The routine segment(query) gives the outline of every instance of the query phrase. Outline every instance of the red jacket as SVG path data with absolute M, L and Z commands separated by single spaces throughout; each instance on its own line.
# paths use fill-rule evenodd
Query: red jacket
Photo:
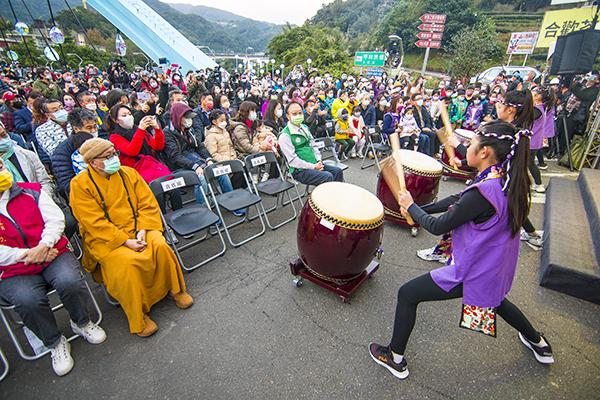
M 0 212 L 0 244 L 15 248 L 34 248 L 39 244 L 44 227 L 44 223 L 38 203 L 41 187 L 40 183 L 18 183 L 10 189 L 10 197 L 7 206 L 7 211 L 11 218 Z M 0 266 L 0 279 L 6 279 L 14 276 L 39 274 L 50 263 L 32 264 L 27 264 L 20 262 L 12 265 Z M 58 256 L 70 250 L 67 248 L 68 240 L 63 235 L 54 247 L 58 252 Z

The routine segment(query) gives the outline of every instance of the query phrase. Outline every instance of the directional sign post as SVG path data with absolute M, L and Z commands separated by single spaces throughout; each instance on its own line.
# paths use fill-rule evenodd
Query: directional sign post
M 430 48 L 440 48 L 444 29 L 447 16 L 443 14 L 430 14 L 428 13 L 423 15 L 419 18 L 422 23 L 417 27 L 421 31 L 416 35 L 420 39 L 415 44 L 417 47 L 426 48 L 424 60 L 421 72 L 421 75 L 425 73 L 429 56 Z

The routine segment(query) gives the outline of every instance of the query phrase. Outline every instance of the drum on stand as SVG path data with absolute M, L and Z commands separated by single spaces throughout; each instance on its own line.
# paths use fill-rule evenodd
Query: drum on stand
M 439 184 L 443 171 L 443 167 L 438 161 L 431 157 L 419 152 L 408 150 L 400 150 L 406 188 L 411 194 L 416 204 L 421 205 L 429 203 L 435 200 L 439 188 Z M 385 219 L 391 222 L 405 226 L 409 226 L 405 218 L 403 218 L 400 212 L 400 207 L 381 173 L 378 178 L 377 187 L 377 196 L 381 201 L 384 207 Z M 382 161 L 382 169 L 389 168 L 387 159 Z M 417 233 L 417 226 L 413 226 L 412 233 L 414 237 Z
M 297 231 L 297 240 L 299 259 L 290 264 L 292 274 L 299 278 L 293 281 L 298 287 L 302 282 L 303 277 L 318 285 L 336 293 L 346 302 L 353 291 L 379 267 L 378 260 L 382 253 L 380 246 L 383 234 L 384 212 L 383 206 L 377 197 L 368 191 L 355 185 L 341 182 L 329 182 L 317 186 L 309 196 L 300 214 Z
M 466 166 L 462 166 L 458 169 L 454 168 L 450 165 L 449 158 L 445 151 L 442 151 L 442 156 L 441 161 L 443 165 L 444 169 L 444 176 L 458 179 L 467 180 L 471 179 L 475 177 L 477 171 L 470 167 Z M 454 133 L 456 137 L 465 147 L 469 146 L 473 137 L 476 132 L 464 129 L 456 129 Z M 457 151 L 456 157 L 463 161 L 463 158 Z

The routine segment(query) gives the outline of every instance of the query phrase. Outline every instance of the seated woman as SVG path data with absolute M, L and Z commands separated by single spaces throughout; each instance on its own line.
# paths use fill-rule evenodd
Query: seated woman
M 351 116 L 349 120 L 350 137 L 355 143 L 355 147 L 351 153 L 352 157 L 358 156 L 359 158 L 363 158 L 363 150 L 366 144 L 366 140 L 364 135 L 365 123 L 361 111 L 360 107 L 355 107 Z
M 341 160 L 347 160 L 349 152 L 354 148 L 355 144 L 354 140 L 349 137 L 351 132 L 348 119 L 349 119 L 348 110 L 345 108 L 340 108 L 337 114 L 338 118 L 335 124 L 335 141 L 341 145 L 338 152 L 338 158 Z
M 70 324 L 73 331 L 93 344 L 100 344 L 107 338 L 102 328 L 92 322 L 85 305 L 86 289 L 79 267 L 79 263 L 67 247 L 68 241 L 63 235 L 65 223 L 63 215 L 60 209 L 38 183 L 13 183 L 12 175 L 0 158 L 0 241 L 0 299 L 13 305 L 27 327 L 50 349 L 53 369 L 58 376 L 66 375 L 73 368 L 74 362 L 70 354 L 70 345 L 58 329 L 47 295 L 48 286 L 56 290 L 71 318 Z
M 162 236 L 162 225 L 158 205 L 148 186 L 134 169 L 120 165 L 118 154 L 111 142 L 97 137 L 84 142 L 79 151 L 89 168 L 75 177 L 71 183 L 70 203 L 74 214 L 79 222 L 84 245 L 83 265 L 93 276 L 96 281 L 104 283 L 109 294 L 119 302 L 128 319 L 130 332 L 142 337 L 150 336 L 158 330 L 157 326 L 149 317 L 150 307 L 168 295 L 173 297 L 177 306 L 183 309 L 193 305 L 193 298 L 187 293 L 183 276 L 175 255 Z
M 109 139 L 113 144 L 116 150 L 120 152 L 119 157 L 122 165 L 134 168 L 148 184 L 158 178 L 172 174 L 170 170 L 162 161 L 165 147 L 165 136 L 155 116 L 144 116 L 140 121 L 138 126 L 134 128 L 134 119 L 130 107 L 118 104 L 111 108 L 107 116 L 106 123 Z M 174 207 L 179 208 L 183 205 L 179 191 L 169 191 L 170 200 Z M 162 210 L 166 209 L 164 197 L 160 197 L 158 202 Z

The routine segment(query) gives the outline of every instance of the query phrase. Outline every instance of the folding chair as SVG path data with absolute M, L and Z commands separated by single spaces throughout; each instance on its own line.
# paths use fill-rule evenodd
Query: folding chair
M 179 209 L 172 208 L 164 214 L 161 212 L 161 218 L 165 229 L 170 228 L 175 234 L 183 237 L 189 235 L 199 232 L 203 230 L 207 230 L 206 234 L 199 238 L 180 246 L 173 240 L 171 244 L 182 268 L 187 271 L 191 271 L 211 261 L 224 254 L 226 250 L 226 245 L 223 237 L 218 227 L 220 219 L 210 208 L 199 179 L 196 173 L 192 171 L 180 171 L 174 173 L 170 176 L 161 177 L 150 182 L 150 187 L 155 197 L 163 196 L 167 192 L 184 188 L 190 188 L 199 187 L 206 201 L 206 205 L 201 205 L 196 203 L 191 205 L 185 205 Z M 211 234 L 209 230 L 210 226 L 214 226 L 221 242 L 221 249 L 215 254 L 192 266 L 188 267 L 183 263 L 180 253 L 185 250 L 208 238 Z
M 297 212 L 293 203 L 293 199 L 289 192 L 290 190 L 295 189 L 299 199 L 301 197 L 295 182 L 291 182 L 285 179 L 282 171 L 279 166 L 279 163 L 273 152 L 264 152 L 246 156 L 244 162 L 246 171 L 248 176 L 252 176 L 252 172 L 258 170 L 270 170 L 271 166 L 275 164 L 279 173 L 279 177 L 269 179 L 263 182 L 256 183 L 251 179 L 253 188 L 255 193 L 260 196 L 261 194 L 276 198 L 273 207 L 265 210 L 263 202 L 259 203 L 264 215 L 266 222 L 270 229 L 274 230 L 294 220 L 297 216 Z M 293 214 L 291 217 L 276 225 L 272 225 L 267 214 L 277 209 L 281 198 L 282 208 L 283 206 L 283 197 L 284 193 L 288 195 L 289 203 L 285 204 L 291 204 Z
M 334 124 L 333 120 L 326 120 L 326 133 L 328 137 L 330 137 L 334 136 Z
M 9 369 L 9 364 L 7 359 L 2 350 L 0 348 L 0 360 L 3 365 L 4 366 L 2 375 L 0 375 L 0 381 L 1 381 L 8 375 Z
M 365 133 L 366 143 L 362 160 L 361 169 L 365 169 L 377 164 L 378 169 L 381 170 L 379 158 L 377 153 L 390 154 L 391 152 L 391 148 L 385 141 L 381 135 L 376 128 L 368 128 Z M 371 162 L 367 162 L 369 152 L 372 152 L 375 161 Z
M 22 358 L 26 360 L 36 360 L 44 356 L 50 352 L 50 348 L 44 351 L 33 355 L 27 353 L 21 344 L 13 327 L 15 325 L 24 327 L 23 321 L 14 317 L 15 313 L 10 311 L 14 311 L 15 306 L 3 301 L 0 304 L 0 316 L 17 351 Z M 100 324 L 102 320 L 103 316 L 98 304 L 92 293 L 87 281 L 84 278 L 84 283 L 91 299 L 93 305 L 98 317 L 96 324 Z M 59 302 L 57 305 L 51 307 L 52 311 L 55 312 L 63 308 L 63 304 Z M 75 334 L 66 339 L 70 342 L 80 336 Z M 56 293 L 56 289 L 51 289 L 47 294 L 48 297 Z
M 264 234 L 266 230 L 261 208 L 261 198 L 250 189 L 252 187 L 244 170 L 244 166 L 242 162 L 238 160 L 229 160 L 211 164 L 204 169 L 204 175 L 208 185 L 209 190 L 217 212 L 220 218 L 228 240 L 230 244 L 236 247 L 240 246 Z M 254 205 L 256 207 L 261 225 L 261 230 L 257 233 L 239 242 L 234 242 L 230 233 L 231 228 L 249 220 L 248 217 L 248 208 Z M 239 189 L 216 195 L 214 187 L 218 186 L 217 177 L 224 175 L 229 175 L 242 172 L 248 189 Z M 228 225 L 223 216 L 221 208 L 231 213 L 237 210 L 246 209 L 246 218 Z
M 344 170 L 348 169 L 348 165 L 341 163 L 338 158 L 336 150 L 336 144 L 334 140 L 330 137 L 323 137 L 314 139 L 317 147 L 321 153 L 322 157 L 322 162 L 324 165 L 328 165 L 340 168 L 340 169 Z M 329 155 L 325 154 L 323 153 L 330 150 L 331 154 Z

